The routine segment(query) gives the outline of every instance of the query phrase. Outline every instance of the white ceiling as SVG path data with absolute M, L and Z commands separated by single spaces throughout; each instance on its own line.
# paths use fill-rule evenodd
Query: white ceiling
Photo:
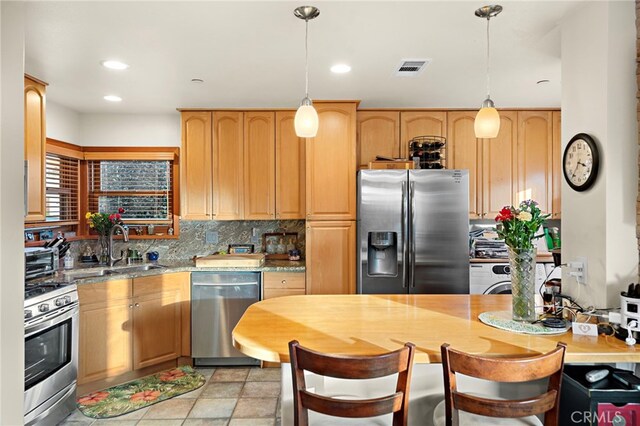
M 48 99 L 83 113 L 169 113 L 180 107 L 297 107 L 304 94 L 304 22 L 293 16 L 293 8 L 307 3 L 265 1 L 201 2 L 106 2 L 49 1 L 27 3 L 26 71 L 49 83 Z M 315 99 L 360 99 L 362 108 L 387 107 L 420 107 L 477 108 L 485 96 L 486 21 L 474 16 L 474 10 L 488 3 L 481 1 L 423 1 L 403 2 L 315 1 L 310 3 L 320 8 L 320 16 L 309 23 L 310 73 L 310 96 Z M 505 11 L 491 21 L 492 66 L 492 97 L 498 107 L 547 107 L 560 105 L 560 20 L 582 2 L 570 1 L 521 1 L 501 1 Z M 432 63 L 417 78 L 400 78 L 393 75 L 401 59 L 432 58 Z M 127 71 L 108 70 L 99 64 L 104 59 L 119 59 L 131 65 Z M 348 63 L 353 68 L 349 74 L 335 75 L 328 68 L 338 62 Z M 125 100 L 113 105 L 101 99 L 107 94 L 117 94 Z M 203 84 L 191 83 L 192 78 L 205 79 Z M 551 83 L 536 85 L 540 79 L 549 79 Z

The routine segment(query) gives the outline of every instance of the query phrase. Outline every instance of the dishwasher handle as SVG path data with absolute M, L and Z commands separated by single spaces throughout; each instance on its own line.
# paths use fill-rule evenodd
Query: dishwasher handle
M 255 281 L 251 281 L 253 282 L 239 282 L 217 283 L 205 283 L 201 282 L 197 283 L 195 282 L 194 281 L 193 286 L 203 286 L 201 287 L 209 286 L 209 287 L 213 286 L 217 287 L 222 286 L 240 286 L 255 285 L 259 285 L 259 282 Z

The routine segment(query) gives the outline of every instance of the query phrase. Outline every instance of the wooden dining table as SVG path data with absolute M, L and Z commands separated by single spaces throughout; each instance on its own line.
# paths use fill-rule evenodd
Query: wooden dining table
M 234 346 L 245 354 L 264 361 L 289 362 L 288 342 L 295 339 L 303 345 L 318 351 L 335 354 L 372 355 L 395 350 L 410 342 L 416 345 L 415 363 L 441 363 L 440 346 L 448 342 L 452 347 L 465 352 L 490 356 L 523 356 L 543 353 L 552 350 L 560 340 L 567 344 L 565 362 L 570 363 L 593 363 L 640 362 L 640 346 L 628 346 L 622 341 L 612 336 L 593 336 L 575 335 L 570 331 L 557 335 L 531 335 L 502 330 L 482 323 L 478 318 L 479 313 L 490 311 L 509 311 L 511 304 L 511 295 L 298 295 L 264 300 L 250 306 L 232 332 Z

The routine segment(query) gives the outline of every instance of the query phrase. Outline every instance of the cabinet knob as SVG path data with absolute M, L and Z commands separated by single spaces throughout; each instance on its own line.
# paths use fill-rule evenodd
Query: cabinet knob
M 133 306 L 138 307 L 140 306 L 139 303 L 134 303 L 136 304 Z
M 286 280 L 282 280 L 281 283 L 284 285 L 286 285 Z
M 134 307 L 133 306 L 131 303 L 129 306 L 130 309 Z

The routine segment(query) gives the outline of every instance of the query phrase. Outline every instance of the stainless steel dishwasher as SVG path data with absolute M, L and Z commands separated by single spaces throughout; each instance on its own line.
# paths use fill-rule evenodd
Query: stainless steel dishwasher
M 243 354 L 233 347 L 231 332 L 247 308 L 252 304 L 260 300 L 260 273 L 246 272 L 193 272 L 191 276 L 192 288 L 192 355 L 195 365 L 256 365 L 260 362 Z

